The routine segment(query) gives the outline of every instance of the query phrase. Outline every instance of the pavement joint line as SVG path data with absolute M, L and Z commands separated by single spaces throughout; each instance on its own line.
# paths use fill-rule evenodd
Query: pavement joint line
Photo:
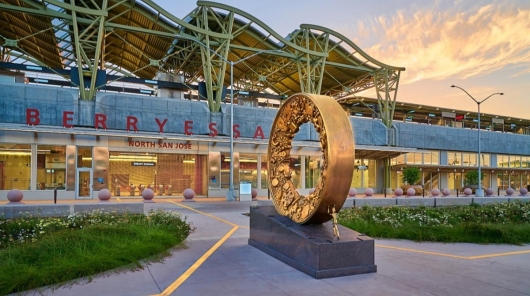
M 159 294 L 153 295 L 154 296 L 165 296 L 169 295 L 175 291 L 182 284 L 205 262 L 227 239 L 239 228 L 239 226 L 226 220 L 214 216 L 197 210 L 187 206 L 170 201 L 170 202 L 182 207 L 217 220 L 230 225 L 234 227 L 228 232 L 218 241 L 205 253 L 191 266 L 171 284 Z
M 472 260 L 490 258 L 496 257 L 516 255 L 525 254 L 529 254 L 530 250 L 526 250 L 510 252 L 499 253 L 489 254 L 474 256 L 464 256 L 441 253 L 425 251 L 414 249 L 405 248 L 375 244 L 376 247 L 378 247 L 397 250 L 418 253 L 447 257 L 455 258 L 459 259 Z

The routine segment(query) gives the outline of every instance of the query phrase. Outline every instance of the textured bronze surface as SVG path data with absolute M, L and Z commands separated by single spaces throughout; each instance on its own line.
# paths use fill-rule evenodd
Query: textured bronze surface
M 290 218 L 297 223 L 306 224 L 319 224 L 330 220 L 332 216 L 328 212 L 328 208 L 335 207 L 337 214 L 345 201 L 351 184 L 354 166 L 354 144 L 352 128 L 348 117 L 339 104 L 331 97 L 309 94 L 295 94 L 283 103 L 276 116 L 271 130 L 268 149 L 269 175 L 272 197 L 276 210 L 282 215 Z M 314 192 L 307 196 L 300 195 L 291 181 L 290 155 L 293 139 L 302 124 L 311 121 L 319 135 L 323 160 L 321 169 L 321 173 Z

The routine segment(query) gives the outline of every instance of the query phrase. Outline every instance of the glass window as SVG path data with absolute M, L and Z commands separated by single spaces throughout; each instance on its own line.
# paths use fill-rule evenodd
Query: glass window
M 351 188 L 375 188 L 376 180 L 375 175 L 376 171 L 375 160 L 363 159 L 357 159 L 356 162 L 354 172 L 352 177 Z
M 124 152 L 110 152 L 109 165 L 109 175 L 115 189 L 119 186 L 122 196 L 140 196 L 145 188 L 150 188 L 158 195 L 181 195 L 184 190 L 190 188 L 194 190 L 196 195 L 207 195 L 207 155 L 201 155 L 185 154 L 187 155 L 174 154 L 138 153 Z M 227 169 L 231 162 L 227 161 Z M 228 176 L 226 180 L 228 186 Z
M 301 157 L 299 156 L 295 156 L 291 155 L 290 161 L 291 179 L 293 184 L 295 188 L 300 189 L 301 187 Z
M 481 153 L 481 166 L 489 167 L 491 164 L 491 158 L 490 154 L 486 153 Z
M 448 165 L 462 165 L 462 153 L 460 152 L 454 152 L 448 151 Z
M 462 165 L 465 166 L 477 166 L 477 154 L 475 153 L 471 153 L 466 152 L 462 153 Z
M 391 161 L 391 165 L 395 165 L 404 164 L 405 162 L 405 154 L 404 154 L 397 156 L 398 157 L 392 159 Z
M 429 165 L 438 165 L 439 163 L 439 151 L 430 151 L 429 153 L 425 153 L 423 154 L 424 160 L 424 164 Z
M 407 164 L 416 165 L 421 165 L 422 163 L 422 158 L 423 154 L 421 153 L 407 153 L 406 156 L 406 162 Z
M 54 189 L 63 190 L 65 189 L 66 167 L 66 146 L 42 145 L 37 145 L 37 190 L 50 190 Z
M 517 155 L 510 155 L 510 167 L 515 168 L 520 168 L 521 166 L 521 157 Z
M 247 154 L 240 154 L 239 166 L 240 168 L 240 182 L 250 182 L 252 187 L 253 188 L 257 188 L 257 155 Z
M 507 155 L 499 155 L 501 154 L 497 155 L 497 167 L 509 167 L 509 156 Z
M 0 190 L 9 190 L 13 189 L 26 190 L 30 190 L 31 164 L 31 145 L 27 144 L 22 144 L 0 143 Z
M 92 168 L 92 147 L 78 147 L 77 150 L 77 167 L 80 168 Z
M 523 155 L 521 164 L 523 168 L 529 168 L 530 166 L 530 156 L 524 156 Z
M 306 188 L 312 188 L 316 187 L 319 177 L 320 177 L 322 161 L 321 157 L 315 156 L 306 156 L 305 161 L 305 167 Z

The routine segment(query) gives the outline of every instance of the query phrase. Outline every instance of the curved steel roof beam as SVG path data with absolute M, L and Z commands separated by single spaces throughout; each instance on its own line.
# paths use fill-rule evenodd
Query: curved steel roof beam
M 316 56 L 323 57 L 327 57 L 327 53 L 318 52 L 306 49 L 295 44 L 289 41 L 280 35 L 275 31 L 264 23 L 252 15 L 241 10 L 227 5 L 214 2 L 206 1 L 197 1 L 197 6 L 204 6 L 213 7 L 226 10 L 234 13 L 244 17 L 260 26 L 272 36 L 273 36 L 280 41 L 285 45 L 293 48 L 302 52 Z
M 340 33 L 328 28 L 316 25 L 308 24 L 301 24 L 300 27 L 306 29 L 313 29 L 328 33 L 338 38 L 350 46 L 358 52 L 362 56 L 369 61 L 381 67 L 399 71 L 405 71 L 405 67 L 400 67 L 392 66 L 385 64 L 377 60 L 366 53 L 359 47 L 354 43 L 346 37 Z
M 142 2 L 150 6 L 157 11 L 162 15 L 168 19 L 187 29 L 203 34 L 218 38 L 228 39 L 232 39 L 232 34 L 224 34 L 211 31 L 207 30 L 197 27 L 174 16 L 151 0 L 142 0 Z

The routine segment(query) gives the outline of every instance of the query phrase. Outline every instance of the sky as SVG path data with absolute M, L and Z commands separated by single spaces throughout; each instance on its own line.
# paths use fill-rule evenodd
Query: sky
M 236 7 L 256 17 L 284 37 L 304 23 L 320 25 L 342 33 L 372 57 L 386 64 L 407 68 L 401 75 L 397 101 L 473 111 L 477 111 L 477 105 L 463 91 L 449 87 L 454 84 L 467 90 L 479 102 L 494 93 L 503 92 L 504 96 L 493 96 L 481 105 L 481 112 L 520 118 L 530 119 L 530 0 L 487 1 L 479 0 L 381 0 L 375 1 L 339 0 L 218 0 L 216 2 Z M 182 18 L 198 6 L 196 1 L 188 0 L 154 0 L 162 7 L 175 16 Z

